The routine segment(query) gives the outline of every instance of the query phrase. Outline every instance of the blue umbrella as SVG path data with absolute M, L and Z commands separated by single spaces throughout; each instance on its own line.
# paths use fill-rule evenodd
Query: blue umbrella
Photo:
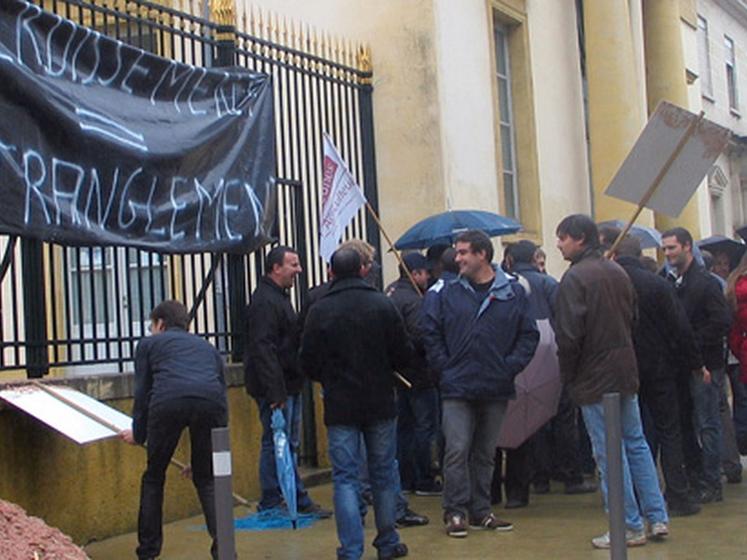
M 468 230 L 481 230 L 491 237 L 516 233 L 521 229 L 521 224 L 516 220 L 490 212 L 475 210 L 456 210 L 431 216 L 415 224 L 396 241 L 394 245 L 397 250 L 412 249 L 423 249 L 438 244 L 452 244 L 457 236 L 461 233 Z
M 281 409 L 277 408 L 272 412 L 271 426 L 273 433 L 273 437 L 277 476 L 278 482 L 283 496 L 285 500 L 291 520 L 293 528 L 297 528 L 298 515 L 295 470 L 295 461 L 289 445 L 287 434 L 285 430 L 286 423 L 285 418 Z
M 629 231 L 629 235 L 636 237 L 640 241 L 642 249 L 653 248 L 659 248 L 662 244 L 661 235 L 659 231 L 652 227 L 633 224 Z M 609 220 L 596 224 L 600 227 L 611 227 L 623 230 L 626 225 L 626 223 L 621 220 Z

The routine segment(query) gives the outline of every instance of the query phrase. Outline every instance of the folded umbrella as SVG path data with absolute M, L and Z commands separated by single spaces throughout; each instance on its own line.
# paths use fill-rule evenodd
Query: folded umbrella
M 659 231 L 652 227 L 633 224 L 629 230 L 628 234 L 635 238 L 639 239 L 642 249 L 653 248 L 659 248 L 662 244 L 661 235 Z M 621 220 L 609 220 L 596 224 L 600 227 L 612 227 L 623 230 L 626 225 L 626 223 Z
M 277 478 L 281 491 L 286 503 L 293 528 L 296 529 L 298 520 L 295 468 L 295 460 L 292 454 L 285 429 L 286 423 L 285 418 L 281 409 L 277 408 L 272 412 L 271 426 L 273 433 L 273 439 L 277 474 Z
M 451 245 L 459 234 L 468 230 L 481 230 L 491 237 L 516 233 L 521 229 L 521 224 L 516 220 L 490 212 L 477 210 L 456 210 L 434 215 L 424 219 L 414 225 L 395 242 L 394 247 L 399 250 L 410 249 L 423 249 L 438 244 L 446 244 Z
M 562 388 L 554 333 L 548 319 L 536 322 L 540 333 L 540 340 L 532 360 L 522 372 L 515 379 L 516 398 L 509 402 L 500 431 L 498 446 L 504 448 L 517 448 L 554 417 L 557 412 Z

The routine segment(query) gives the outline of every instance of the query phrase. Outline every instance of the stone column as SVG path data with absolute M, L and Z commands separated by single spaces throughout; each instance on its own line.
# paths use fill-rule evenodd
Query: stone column
M 646 71 L 646 84 L 648 111 L 650 115 L 662 99 L 688 109 L 688 96 L 681 27 L 679 0 L 643 0 L 643 11 Z M 661 232 L 677 225 L 687 228 L 696 240 L 700 237 L 699 217 L 696 193 L 678 218 L 673 218 L 657 213 L 655 217 L 656 226 Z
M 636 64 L 634 42 L 629 5 L 628 0 L 614 0 L 606 1 L 588 0 L 583 3 L 589 123 L 591 176 L 593 187 L 594 220 L 620 219 L 626 221 L 631 217 L 635 209 L 634 205 L 603 194 L 617 170 L 635 142 L 645 123 L 646 108 L 641 89 L 642 78 Z M 648 226 L 653 223 L 651 211 L 644 210 L 637 222 Z

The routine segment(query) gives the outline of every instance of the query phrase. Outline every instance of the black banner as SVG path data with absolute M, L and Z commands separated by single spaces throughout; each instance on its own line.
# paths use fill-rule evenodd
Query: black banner
M 239 69 L 208 69 L 158 57 L 19 0 L 0 1 L 0 231 L 68 245 L 125 245 L 171 253 L 227 251 L 236 253 L 252 251 L 269 239 L 275 213 L 275 145 L 272 85 L 268 76 Z

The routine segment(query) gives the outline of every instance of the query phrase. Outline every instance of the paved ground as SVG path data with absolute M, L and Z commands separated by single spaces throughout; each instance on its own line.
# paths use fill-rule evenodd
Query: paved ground
M 409 558 L 429 560 L 497 558 L 507 560 L 601 560 L 609 557 L 607 552 L 593 550 L 588 542 L 591 537 L 606 530 L 606 520 L 601 507 L 599 494 L 580 496 L 564 496 L 556 485 L 550 495 L 533 497 L 529 508 L 508 511 L 496 506 L 496 514 L 514 522 L 515 530 L 510 533 L 471 533 L 467 539 L 446 538 L 440 519 L 440 499 L 411 497 L 412 508 L 431 517 L 432 523 L 426 527 L 403 529 L 400 535 L 410 548 Z M 665 543 L 651 543 L 628 552 L 630 560 L 747 560 L 747 481 L 739 485 L 725 485 L 725 501 L 704 507 L 703 513 L 692 517 L 674 519 L 671 524 L 671 538 Z M 297 560 L 334 559 L 337 545 L 334 520 L 318 521 L 313 527 L 296 531 L 236 532 L 238 558 L 245 559 Z M 202 518 L 193 518 L 168 525 L 165 530 L 165 544 L 161 560 L 177 560 L 208 559 L 209 538 L 201 528 Z M 115 560 L 134 558 L 135 534 L 129 534 L 89 545 L 86 549 L 93 560 Z M 331 505 L 331 484 L 311 489 L 312 497 L 325 506 Z M 370 544 L 373 539 L 372 518 L 367 523 L 365 559 L 376 559 L 375 551 Z M 242 516 L 248 514 L 246 508 L 238 508 L 235 515 Z

